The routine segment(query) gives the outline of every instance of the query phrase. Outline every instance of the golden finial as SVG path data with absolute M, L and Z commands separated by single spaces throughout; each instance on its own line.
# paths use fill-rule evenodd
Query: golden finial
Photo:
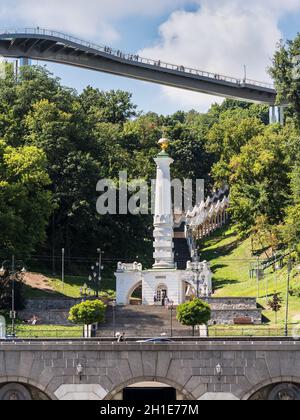
M 167 152 L 165 151 L 168 149 L 170 141 L 165 137 L 164 137 L 160 139 L 158 143 L 160 146 L 163 152 Z

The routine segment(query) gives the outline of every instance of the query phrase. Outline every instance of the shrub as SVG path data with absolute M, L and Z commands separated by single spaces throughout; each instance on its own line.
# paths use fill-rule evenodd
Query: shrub
M 75 324 L 80 325 L 90 325 L 96 323 L 103 323 L 105 319 L 106 306 L 103 302 L 98 300 L 90 301 L 83 302 L 71 308 L 69 315 L 69 320 Z
M 177 311 L 177 318 L 179 322 L 183 325 L 187 326 L 191 326 L 193 329 L 193 337 L 195 330 L 195 326 L 200 325 L 207 325 L 207 324 L 211 318 L 211 310 L 210 305 L 205 302 L 201 300 L 196 298 L 190 302 L 188 302 L 178 306 Z
M 291 296 L 300 298 L 300 286 L 296 286 L 290 290 L 290 294 Z

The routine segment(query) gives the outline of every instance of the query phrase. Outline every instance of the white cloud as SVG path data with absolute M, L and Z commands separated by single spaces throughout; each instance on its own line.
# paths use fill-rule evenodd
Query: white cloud
M 249 78 L 267 81 L 266 71 L 278 40 L 282 37 L 279 27 L 279 21 L 284 14 L 300 10 L 300 0 L 84 0 L 53 0 L 49 1 L 33 0 L 1 0 L 0 9 L 0 25 L 7 24 L 21 26 L 37 26 L 51 28 L 92 40 L 117 46 L 121 37 L 120 26 L 121 19 L 160 16 L 166 13 L 171 13 L 168 19 L 159 28 L 159 41 L 151 47 L 145 49 L 139 53 L 150 58 L 158 59 L 214 72 L 243 77 L 243 67 L 246 63 Z M 217 98 L 171 88 L 161 87 L 165 101 L 186 109 L 191 108 L 205 109 Z M 189 13 L 183 9 L 190 4 L 197 5 L 199 9 Z
M 194 3 L 194 0 L 85 0 L 53 0 L 49 1 L 33 0 L 2 0 L 2 5 L 0 5 L 0 18 L 3 23 L 6 19 L 12 22 L 16 22 L 20 25 L 30 25 L 44 27 L 58 30 L 81 36 L 87 38 L 104 42 L 114 42 L 118 40 L 121 35 L 117 28 L 117 22 L 121 19 L 130 16 L 156 16 L 168 10 L 173 10 L 188 3 Z
M 277 43 L 283 37 L 279 27 L 279 20 L 285 12 L 300 10 L 300 0 L 254 0 L 250 1 L 240 0 L 199 0 L 200 9 L 195 12 L 175 11 L 159 29 L 160 38 L 157 44 L 139 52 L 143 56 L 213 72 L 242 78 L 244 73 L 244 65 L 246 65 L 248 78 L 265 81 L 269 79 L 266 70 L 269 65 Z M 200 94 L 190 93 L 167 87 L 162 87 L 166 100 L 177 103 L 179 107 L 186 108 L 193 105 L 201 110 L 207 108 L 209 104 L 215 102 L 216 98 L 210 97 Z

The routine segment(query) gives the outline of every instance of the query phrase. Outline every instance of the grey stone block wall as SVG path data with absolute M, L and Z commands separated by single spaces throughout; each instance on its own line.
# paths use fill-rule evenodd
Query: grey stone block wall
M 71 307 L 81 302 L 81 299 L 74 299 L 70 298 L 66 299 L 51 299 L 53 298 L 46 299 L 42 299 L 39 298 L 35 299 L 28 299 L 26 303 L 26 308 L 18 313 L 19 318 L 25 321 L 30 320 L 33 316 L 37 316 L 40 324 L 51 325 L 49 324 L 60 325 L 69 325 L 71 324 L 68 320 L 69 311 Z
M 65 343 L 61 342 L 26 342 L 14 343 L 0 342 L 0 386 L 9 383 L 20 383 L 33 387 L 47 397 L 53 399 L 120 399 L 123 389 L 130 385 L 147 381 L 154 381 L 170 385 L 177 390 L 178 399 L 194 400 L 219 398 L 230 399 L 249 399 L 262 388 L 279 383 L 300 384 L 300 342 L 280 341 L 241 342 L 231 341 L 226 342 L 204 340 L 197 343 L 178 343 L 163 345 L 156 345 L 133 343 L 111 344 L 97 341 Z M 79 363 L 84 367 L 81 380 L 77 374 L 76 367 Z M 215 367 L 220 364 L 222 372 L 219 376 Z
M 257 308 L 256 298 L 228 298 L 211 298 L 207 299 L 212 309 L 212 317 L 211 324 L 232 325 L 235 318 L 251 318 L 254 324 L 261 324 L 262 318 L 260 309 Z M 83 300 L 79 299 L 72 299 L 28 299 L 25 310 L 19 312 L 19 317 L 25 321 L 31 319 L 33 315 L 37 316 L 41 324 L 69 325 L 68 316 L 70 308 Z M 148 316 L 155 312 L 154 307 L 145 307 L 149 309 Z M 135 306 L 135 310 L 138 312 L 139 308 Z M 185 334 L 184 327 L 182 334 Z M 151 331 L 148 335 L 151 336 Z M 155 330 L 152 335 L 155 334 Z

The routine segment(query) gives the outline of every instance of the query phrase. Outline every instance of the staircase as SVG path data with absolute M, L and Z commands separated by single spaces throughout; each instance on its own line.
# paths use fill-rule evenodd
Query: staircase
M 171 311 L 172 313 L 173 337 L 182 337 L 191 336 L 192 328 L 183 326 L 176 320 L 176 308 L 172 311 L 166 307 L 158 306 L 152 306 L 132 305 L 130 306 L 119 306 L 115 308 L 115 328 L 116 332 L 125 332 L 126 337 L 142 337 L 147 338 L 160 337 L 162 334 L 169 337 L 171 336 Z M 260 325 L 262 321 L 262 309 L 258 307 L 255 298 L 210 298 L 206 300 L 210 304 L 212 311 L 211 325 L 233 325 L 235 319 L 252 319 L 251 325 Z M 110 305 L 107 310 L 105 324 L 99 326 L 97 337 L 113 337 L 114 333 L 114 325 L 113 310 Z
M 191 336 L 191 328 L 183 326 L 176 320 L 176 308 L 172 311 L 171 310 L 161 306 L 121 306 L 115 308 L 115 328 L 116 332 L 125 332 L 127 338 L 130 337 L 143 337 L 148 338 L 159 337 L 164 334 L 165 336 L 170 337 L 171 333 L 171 312 L 172 312 L 173 324 L 173 336 Z M 104 325 L 100 325 L 97 334 L 98 337 L 112 337 L 114 332 L 113 313 L 113 309 L 109 307 L 106 314 L 106 321 Z

